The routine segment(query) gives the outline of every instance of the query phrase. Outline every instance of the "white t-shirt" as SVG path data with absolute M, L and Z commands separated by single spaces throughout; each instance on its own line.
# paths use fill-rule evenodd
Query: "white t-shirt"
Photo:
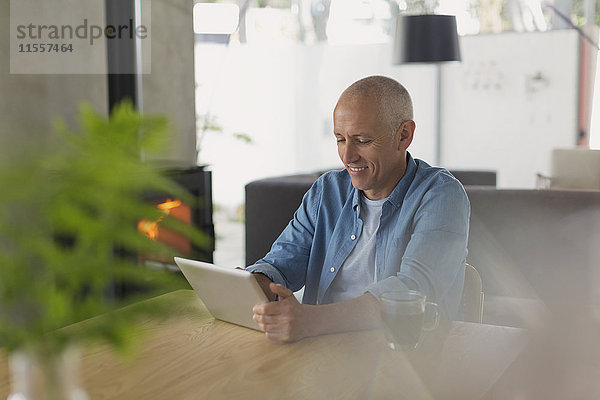
M 360 199 L 361 205 L 360 218 L 363 222 L 362 230 L 358 238 L 355 246 L 342 265 L 329 288 L 325 296 L 324 303 L 333 303 L 361 296 L 364 293 L 367 286 L 376 280 L 375 272 L 376 260 L 376 235 L 380 222 L 380 218 L 382 214 L 382 207 L 386 199 L 378 200 L 370 200 L 360 191 Z

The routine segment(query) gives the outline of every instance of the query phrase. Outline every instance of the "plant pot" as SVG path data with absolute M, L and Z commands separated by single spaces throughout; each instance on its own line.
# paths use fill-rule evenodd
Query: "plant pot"
M 78 348 L 69 347 L 57 356 L 44 357 L 32 350 L 15 352 L 10 355 L 9 362 L 11 374 L 11 393 L 8 397 L 9 400 L 89 400 L 88 396 L 82 388 L 79 374 L 81 357 Z

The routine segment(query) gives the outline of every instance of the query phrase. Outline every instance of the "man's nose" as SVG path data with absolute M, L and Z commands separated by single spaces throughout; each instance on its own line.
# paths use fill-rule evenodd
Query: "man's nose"
M 360 157 L 354 144 L 346 142 L 343 147 L 341 157 L 342 161 L 344 164 L 348 164 L 357 161 Z

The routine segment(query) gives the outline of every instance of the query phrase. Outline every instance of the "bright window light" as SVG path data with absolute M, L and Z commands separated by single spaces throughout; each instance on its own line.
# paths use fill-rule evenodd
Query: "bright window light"
M 239 9 L 237 5 L 233 4 L 198 3 L 193 6 L 193 20 L 194 32 L 197 34 L 230 34 L 236 31 L 239 23 Z

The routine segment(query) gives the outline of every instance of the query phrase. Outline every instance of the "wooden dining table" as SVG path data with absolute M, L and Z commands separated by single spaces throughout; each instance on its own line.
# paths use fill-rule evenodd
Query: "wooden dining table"
M 521 352 L 528 340 L 527 331 L 517 328 L 443 320 L 435 331 L 426 333 L 418 349 L 413 351 L 395 351 L 387 347 L 382 330 L 370 330 L 319 336 L 288 344 L 271 343 L 261 332 L 214 319 L 193 291 L 181 290 L 150 300 L 157 302 L 176 299 L 177 304 L 170 317 L 160 320 L 147 320 L 140 325 L 140 337 L 137 354 L 133 360 L 123 360 L 107 345 L 97 345 L 83 350 L 82 369 L 84 387 L 91 399 L 312 399 L 469 399 L 492 398 L 496 383 Z M 0 354 L 0 399 L 5 399 L 11 390 L 6 354 Z

